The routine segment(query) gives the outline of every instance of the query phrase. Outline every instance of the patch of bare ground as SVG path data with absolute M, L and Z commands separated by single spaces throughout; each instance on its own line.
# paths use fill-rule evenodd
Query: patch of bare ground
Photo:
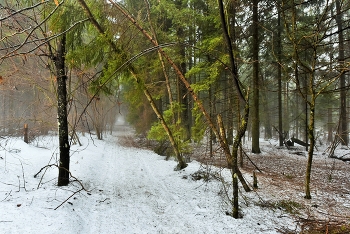
M 296 148 L 289 150 L 282 148 L 278 148 L 270 145 L 270 146 L 261 147 L 262 154 L 251 154 L 246 149 L 241 171 L 251 175 L 255 172 L 258 178 L 258 189 L 254 191 L 269 204 L 277 204 L 282 201 L 284 202 L 288 201 L 294 204 L 299 204 L 297 212 L 293 213 L 301 233 L 350 233 L 350 163 L 335 159 L 329 158 L 320 152 L 316 152 L 313 161 L 311 180 L 311 185 L 312 199 L 304 199 L 304 182 L 307 160 L 307 152 L 300 148 Z M 226 167 L 226 161 L 218 147 L 211 157 L 203 151 L 195 150 L 196 153 L 190 157 L 205 164 Z M 296 233 L 290 230 L 279 230 L 283 233 Z
M 304 199 L 304 181 L 307 159 L 307 152 L 301 148 L 297 148 L 290 150 L 269 145 L 261 146 L 262 154 L 252 154 L 247 150 L 245 151 L 247 155 L 243 159 L 243 166 L 241 170 L 245 174 L 252 175 L 254 170 L 258 179 L 258 189 L 254 190 L 266 203 L 264 204 L 270 204 L 276 208 L 276 204 L 289 203 L 299 205 L 293 207 L 294 211 L 289 213 L 294 216 L 298 227 L 298 231 L 279 228 L 280 233 L 301 233 L 305 234 L 332 233 L 350 233 L 350 163 L 339 160 L 330 158 L 317 151 L 313 161 L 311 180 L 311 191 L 312 199 Z M 207 165 L 212 165 L 220 167 L 226 167 L 226 160 L 219 146 L 214 147 L 210 156 L 208 146 L 196 145 L 191 156 L 191 160 L 195 160 Z M 155 147 L 153 143 L 141 137 L 137 138 L 128 136 L 123 136 L 120 141 L 126 146 L 149 148 Z
M 277 199 L 291 200 L 303 205 L 304 209 L 300 210 L 301 214 L 297 217 L 301 227 L 308 227 L 312 230 L 316 230 L 319 225 L 321 230 L 326 231 L 321 233 L 333 233 L 329 231 L 332 227 L 348 223 L 350 223 L 350 183 L 349 179 L 350 173 L 349 163 L 323 156 L 315 155 L 313 161 L 311 180 L 311 184 L 312 200 L 304 199 L 304 182 L 307 160 L 307 151 L 300 155 L 292 153 L 288 151 L 270 148 L 265 149 L 263 154 L 257 155 L 250 154 L 249 156 L 256 165 L 261 169 L 263 173 L 257 173 L 260 181 L 261 193 L 267 193 Z M 244 170 L 249 171 L 256 170 L 249 162 L 245 165 Z M 343 231 L 334 233 L 350 233 L 350 226 Z

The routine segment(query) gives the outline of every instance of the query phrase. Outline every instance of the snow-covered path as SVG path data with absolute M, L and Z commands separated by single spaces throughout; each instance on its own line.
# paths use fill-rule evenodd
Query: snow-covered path
M 143 150 L 122 147 L 108 139 L 100 157 L 89 163 L 88 170 L 93 176 L 86 183 L 88 188 L 98 192 L 101 197 L 88 214 L 88 219 L 92 225 L 86 229 L 83 233 L 96 233 L 107 230 L 113 230 L 117 233 L 216 233 L 221 232 L 225 233 L 225 229 L 222 224 L 218 230 L 216 225 L 210 226 L 203 225 L 203 223 L 212 222 L 214 217 L 219 214 L 208 215 L 208 207 L 215 205 L 217 210 L 220 204 L 219 200 L 212 204 L 212 197 L 219 198 L 212 191 L 207 189 L 205 183 L 182 179 L 190 174 L 185 171 L 176 172 L 172 169 L 176 166 L 176 162 L 167 162 L 161 157 L 151 152 Z M 200 220 L 202 224 L 198 227 L 193 220 Z M 191 172 L 199 168 L 197 164 L 192 168 Z
M 168 161 L 150 151 L 141 149 L 123 147 L 119 145 L 117 136 L 109 136 L 103 141 L 93 140 L 89 137 L 82 137 L 83 147 L 72 146 L 71 169 L 72 174 L 82 182 L 87 190 L 76 194 L 56 210 L 54 209 L 80 188 L 79 183 L 73 182 L 67 187 L 55 187 L 57 172 L 57 168 L 50 168 L 45 174 L 41 173 L 37 179 L 32 176 L 48 163 L 57 148 L 52 138 L 42 139 L 41 144 L 49 149 L 44 149 L 24 144 L 20 139 L 10 139 L 11 144 L 2 144 L 7 150 L 18 149 L 14 154 L 7 151 L 0 151 L 0 208 L 0 233 L 128 233 L 251 233 L 277 233 L 276 228 L 283 225 L 292 224 L 292 220 L 280 214 L 267 209 L 263 210 L 253 204 L 247 207 L 242 204 L 244 215 L 243 219 L 236 220 L 224 214 L 227 207 L 223 209 L 221 199 L 219 195 L 220 185 L 218 181 L 205 182 L 191 180 L 191 174 L 199 170 L 201 166 L 196 162 L 191 162 L 185 170 L 175 171 L 176 162 Z M 18 182 L 22 183 L 26 180 L 26 192 L 23 187 L 18 188 Z M 37 189 L 42 175 L 43 181 Z

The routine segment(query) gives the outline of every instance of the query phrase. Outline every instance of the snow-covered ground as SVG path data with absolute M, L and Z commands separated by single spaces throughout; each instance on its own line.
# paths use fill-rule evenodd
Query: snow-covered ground
M 35 178 L 34 177 L 45 165 L 57 163 L 57 136 L 49 136 L 41 138 L 28 145 L 18 138 L 0 138 L 0 233 L 162 233 L 278 233 L 279 228 L 284 227 L 295 229 L 295 223 L 289 215 L 278 209 L 273 210 L 256 205 L 259 201 L 259 197 L 254 193 L 243 193 L 246 199 L 240 199 L 243 215 L 243 219 L 235 219 L 225 214 L 231 208 L 226 205 L 222 195 L 222 183 L 217 180 L 206 182 L 202 180 L 193 180 L 191 175 L 204 167 L 193 160 L 185 170 L 177 171 L 172 170 L 176 165 L 175 161 L 165 161 L 164 158 L 150 151 L 137 148 L 124 147 L 117 143 L 120 133 L 114 133 L 114 135 L 108 136 L 103 141 L 95 140 L 90 135 L 80 136 L 83 146 L 73 145 L 71 149 L 71 174 L 81 182 L 86 190 L 82 190 L 81 184 L 77 181 L 72 181 L 68 187 L 56 187 L 58 170 L 54 166 L 46 168 Z M 228 172 L 216 170 L 229 179 Z

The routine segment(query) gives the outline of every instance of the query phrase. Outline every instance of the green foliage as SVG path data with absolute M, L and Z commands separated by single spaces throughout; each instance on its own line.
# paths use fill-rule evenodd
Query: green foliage
M 179 103 L 175 102 L 173 104 L 168 110 L 164 111 L 163 116 L 164 119 L 171 131 L 178 147 L 180 153 L 188 153 L 192 150 L 191 149 L 189 145 L 190 141 L 187 141 L 183 140 L 186 136 L 186 131 L 182 126 L 180 121 L 173 122 L 173 118 L 175 113 L 179 113 L 183 108 Z M 157 140 L 155 141 L 161 142 L 165 140 L 168 140 L 169 138 L 160 121 L 153 123 L 152 127 L 148 133 L 147 138 L 150 139 Z
M 279 200 L 281 201 L 277 201 L 274 205 L 275 208 L 281 209 L 290 214 L 295 215 L 300 213 L 299 210 L 302 209 L 303 209 L 303 205 L 297 202 L 290 200 Z
M 137 83 L 135 79 L 130 74 L 124 74 L 119 77 L 119 80 L 121 84 L 122 96 L 123 101 L 124 101 L 128 108 L 128 112 L 126 118 L 126 119 L 135 129 L 138 134 L 146 135 L 151 127 L 153 122 L 157 120 L 156 116 L 153 111 L 148 101 L 143 92 L 142 87 L 143 84 Z
M 194 124 L 191 129 L 191 135 L 193 139 L 196 143 L 200 143 L 204 136 L 207 127 L 202 113 L 196 104 L 195 106 L 192 113 L 194 118 L 195 119 Z
M 214 84 L 217 80 L 220 74 L 220 69 L 221 63 L 220 65 L 218 61 L 217 62 L 211 63 L 205 62 L 199 63 L 190 70 L 188 71 L 187 76 L 188 77 L 198 75 L 196 76 L 201 77 L 203 78 L 199 79 L 197 83 L 196 83 L 191 86 L 194 90 L 196 92 L 209 90 L 210 86 Z
M 112 95 L 116 93 L 119 89 L 120 85 L 120 81 L 121 77 L 129 77 L 128 72 L 125 68 L 121 68 L 123 62 L 119 55 L 117 54 L 111 54 L 116 56 L 111 56 L 109 60 L 107 60 L 105 64 L 101 63 L 103 64 L 103 69 L 102 67 L 101 75 L 96 79 L 91 82 L 89 89 L 90 92 L 94 94 L 97 93 L 103 93 L 108 95 Z
M 290 174 L 285 174 L 283 173 L 284 176 L 288 179 L 293 179 L 297 176 Z

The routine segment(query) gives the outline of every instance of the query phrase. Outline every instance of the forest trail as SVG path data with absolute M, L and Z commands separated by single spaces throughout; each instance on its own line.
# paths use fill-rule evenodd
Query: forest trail
M 282 226 L 295 227 L 293 219 L 279 211 L 273 211 L 255 205 L 257 201 L 255 193 L 245 194 L 245 201 L 241 201 L 242 210 L 245 218 L 236 220 L 225 214 L 231 208 L 225 202 L 222 193 L 222 183 L 214 178 L 208 182 L 192 179 L 192 174 L 205 169 L 205 166 L 193 160 L 183 171 L 173 171 L 177 163 L 172 160 L 166 161 L 164 157 L 158 155 L 149 150 L 142 149 L 138 147 L 125 147 L 118 143 L 122 137 L 134 137 L 126 126 L 119 126 L 116 132 L 111 135 L 106 136 L 104 140 L 97 140 L 92 136 L 86 134 L 80 137 L 83 146 L 71 145 L 71 172 L 74 177 L 68 186 L 57 187 L 57 168 L 49 167 L 35 178 L 31 175 L 36 174 L 41 168 L 55 160 L 57 145 L 56 136 L 49 136 L 42 138 L 37 146 L 25 144 L 20 138 L 9 138 L 5 146 L 7 151 L 0 151 L 0 194 L 1 198 L 0 221 L 0 228 L 3 233 L 54 233 L 81 234 L 98 233 L 151 233 L 182 233 L 198 234 L 203 233 L 278 233 L 277 228 Z M 86 190 L 81 190 L 81 184 L 75 178 L 81 182 Z M 224 175 L 229 173 L 217 168 Z M 18 187 L 25 183 L 25 187 Z
M 176 164 L 167 162 L 161 157 L 150 152 L 141 149 L 121 147 L 117 142 L 119 137 L 108 137 L 104 143 L 104 149 L 99 151 L 102 153 L 95 155 L 93 160 L 89 160 L 89 165 L 86 165 L 89 177 L 86 182 L 82 177 L 83 182 L 92 193 L 97 193 L 99 197 L 94 204 L 85 204 L 92 207 L 89 212 L 82 212 L 86 223 L 83 233 L 100 233 L 107 229 L 113 230 L 117 233 L 184 233 L 183 230 L 188 230 L 188 233 L 197 233 L 196 229 L 192 222 L 200 216 L 205 214 L 207 206 L 213 206 L 212 199 L 200 199 L 200 193 L 205 193 L 205 187 L 200 184 L 189 183 L 181 177 L 188 174 L 184 171 L 176 172 L 173 170 Z M 209 197 L 217 196 L 207 191 Z M 154 231 L 147 231 L 149 229 Z
M 84 174 L 89 176 L 85 179 L 80 177 L 96 199 L 94 201 L 84 200 L 85 206 L 90 206 L 90 210 L 82 209 L 80 215 L 86 224 L 81 233 L 103 233 L 107 230 L 112 230 L 116 233 L 250 233 L 244 231 L 246 227 L 259 233 L 275 233 L 275 225 L 272 225 L 266 220 L 267 216 L 257 212 L 253 214 L 249 212 L 248 219 L 258 220 L 256 229 L 247 224 L 247 220 L 234 220 L 229 216 L 225 215 L 222 199 L 218 195 L 221 185 L 217 181 L 208 183 L 192 180 L 190 175 L 202 167 L 199 163 L 193 162 L 183 171 L 174 171 L 175 161 L 165 161 L 164 158 L 148 150 L 121 146 L 118 142 L 119 137 L 131 136 L 128 131 L 118 131 L 112 136 L 108 136 L 103 142 L 103 150 L 99 150 L 97 154 L 93 156 L 93 160 L 88 160 Z M 234 227 L 238 225 L 243 227 L 239 230 Z

